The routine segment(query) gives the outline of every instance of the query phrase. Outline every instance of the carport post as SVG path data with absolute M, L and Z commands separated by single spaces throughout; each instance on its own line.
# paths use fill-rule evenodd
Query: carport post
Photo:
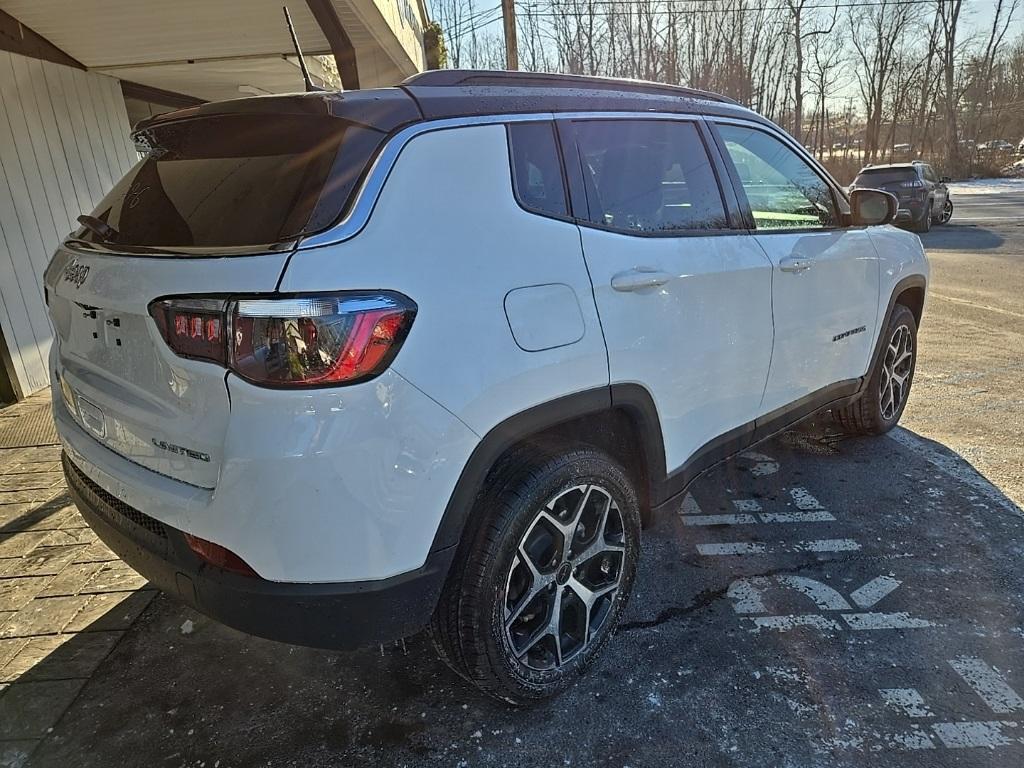
M 343 26 L 333 5 L 330 0 L 306 0 L 308 6 L 329 44 L 337 66 L 344 90 L 356 90 L 360 88 L 357 62 L 354 47 Z

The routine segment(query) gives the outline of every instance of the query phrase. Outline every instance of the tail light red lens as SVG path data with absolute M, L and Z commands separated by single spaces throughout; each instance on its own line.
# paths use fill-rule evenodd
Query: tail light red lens
M 376 376 L 388 367 L 407 336 L 416 312 L 415 303 L 402 295 L 384 292 L 351 292 L 338 295 L 226 301 L 186 299 L 171 299 L 155 302 L 150 309 L 166 342 L 177 355 L 222 363 L 248 381 L 264 386 L 300 387 L 355 383 Z
M 177 355 L 188 358 L 208 360 L 222 364 L 226 363 L 225 301 L 214 299 L 174 299 L 157 301 L 150 305 L 150 311 L 165 341 Z

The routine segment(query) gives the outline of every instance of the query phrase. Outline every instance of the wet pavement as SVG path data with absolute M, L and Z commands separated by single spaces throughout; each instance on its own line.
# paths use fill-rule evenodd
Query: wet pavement
M 561 699 L 537 708 L 514 710 L 482 696 L 439 663 L 424 639 L 348 655 L 316 651 L 248 638 L 159 596 L 107 658 L 33 758 L 33 766 L 107 766 L 131 757 L 140 765 L 461 765 L 758 766 L 919 765 L 1010 766 L 1024 763 L 1024 634 L 1021 512 L 983 479 L 952 476 L 931 460 L 948 452 L 909 433 L 877 439 L 842 439 L 825 423 L 786 434 L 702 478 L 679 515 L 663 519 L 646 535 L 641 572 L 628 617 L 594 671 Z

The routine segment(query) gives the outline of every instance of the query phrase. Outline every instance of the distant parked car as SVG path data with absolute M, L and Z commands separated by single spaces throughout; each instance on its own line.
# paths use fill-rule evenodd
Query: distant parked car
M 913 148 L 912 144 L 908 143 L 901 143 L 893 145 L 893 154 L 900 156 L 911 155 Z
M 1024 138 L 1023 140 L 1022 138 L 1017 147 L 1017 154 L 1022 155 L 1024 155 Z
M 984 153 L 993 153 L 1014 152 L 1016 149 L 1012 143 L 1003 139 L 994 139 L 977 145 L 978 151 Z
M 868 188 L 885 190 L 896 196 L 899 206 L 895 223 L 908 226 L 913 232 L 929 232 L 932 223 L 946 224 L 953 214 L 953 204 L 950 198 L 947 185 L 949 177 L 939 177 L 930 164 L 918 161 L 908 163 L 868 166 L 861 170 L 849 190 Z

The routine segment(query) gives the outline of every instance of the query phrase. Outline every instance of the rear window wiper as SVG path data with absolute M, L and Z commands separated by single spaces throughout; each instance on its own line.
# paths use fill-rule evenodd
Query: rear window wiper
M 99 218 L 89 215 L 78 215 L 77 220 L 80 224 L 100 238 L 103 242 L 112 242 L 118 235 L 118 231 Z

